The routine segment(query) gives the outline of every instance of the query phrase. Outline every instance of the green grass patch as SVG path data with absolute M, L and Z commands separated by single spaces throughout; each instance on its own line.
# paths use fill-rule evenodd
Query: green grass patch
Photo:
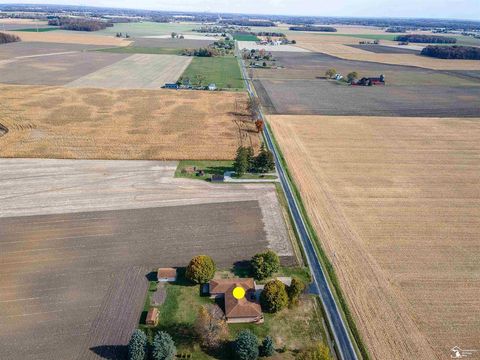
M 241 74 L 237 59 L 233 56 L 226 56 L 224 57 L 194 57 L 182 76 L 182 78 L 188 78 L 194 86 L 199 85 L 197 80 L 198 75 L 202 77 L 202 81 L 201 85 L 205 86 L 211 83 L 215 83 L 218 89 L 243 90 L 245 86 Z
M 362 358 L 366 360 L 370 359 L 370 357 L 366 347 L 362 340 L 359 332 L 344 296 L 337 277 L 333 266 L 328 257 L 324 251 L 316 232 L 312 225 L 302 200 L 300 192 L 293 181 L 288 169 L 287 163 L 268 123 L 265 124 L 269 130 L 274 144 L 278 151 L 279 156 L 285 170 L 286 175 L 303 216 L 309 234 L 313 240 L 313 244 L 321 262 L 327 274 L 327 278 L 332 289 L 333 294 L 342 311 L 344 319 L 346 320 L 350 333 L 355 341 L 356 347 Z
M 12 31 L 25 32 L 45 32 L 56 31 L 60 29 L 56 27 L 48 27 L 46 28 L 33 28 L 17 29 Z
M 94 51 L 107 52 L 111 53 L 132 54 L 156 54 L 175 55 L 179 55 L 182 53 L 182 49 L 172 48 L 145 47 L 127 46 L 125 47 L 119 47 L 100 49 L 92 50 Z
M 256 42 L 261 40 L 257 37 L 258 36 L 252 34 L 248 34 L 236 33 L 237 34 L 233 34 L 233 36 L 234 40 L 241 41 L 254 41 Z
M 179 163 L 175 172 L 175 177 L 183 178 L 187 178 L 207 181 L 210 180 L 212 175 L 222 175 L 227 171 L 232 171 L 234 170 L 233 166 L 234 162 L 230 160 L 203 160 L 199 161 L 195 160 L 181 160 Z M 232 178 L 246 180 L 253 179 L 276 180 L 278 176 L 266 174 L 259 174 L 247 173 L 240 177 L 233 176 Z M 205 173 L 200 176 L 197 172 L 201 170 Z
M 192 178 L 190 179 L 209 180 L 212 175 L 221 175 L 228 171 L 233 171 L 233 161 L 228 160 L 224 161 L 207 161 L 183 160 L 179 162 L 179 163 L 177 168 L 175 172 L 175 177 Z M 196 172 L 191 172 L 194 167 L 198 170 L 203 170 L 205 174 L 202 176 L 197 176 Z

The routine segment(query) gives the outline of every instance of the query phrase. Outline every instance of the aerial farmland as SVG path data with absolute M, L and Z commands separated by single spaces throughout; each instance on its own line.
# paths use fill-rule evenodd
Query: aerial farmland
M 480 163 L 480 22 L 463 20 L 364 18 L 329 18 L 223 14 L 212 11 L 188 13 L 53 5 L 0 5 L 0 187 L 0 353 L 1 360 L 129 360 L 218 359 L 330 360 L 439 359 L 480 355 L 479 311 Z M 160 335 L 170 338 L 170 357 L 160 358 L 157 341 Z M 230 300 L 256 311 L 229 317 Z M 144 357 L 132 357 L 137 335 L 144 339 Z M 224 292 L 211 291 L 212 281 L 235 284 Z M 208 267 L 209 276 L 192 277 L 199 265 Z M 247 337 L 250 355 L 243 358 L 242 335 Z M 174 273 L 174 277 L 160 276 L 162 269 Z M 214 265 L 195 262 L 206 256 Z M 244 297 L 234 297 L 240 285 Z

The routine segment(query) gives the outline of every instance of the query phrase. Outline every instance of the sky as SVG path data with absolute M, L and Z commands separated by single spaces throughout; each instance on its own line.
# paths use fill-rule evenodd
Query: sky
M 207 0 L 92 0 L 0 0 L 0 4 L 7 3 L 56 4 L 81 5 L 144 9 L 155 10 L 201 11 L 212 12 L 288 15 L 334 16 L 351 17 L 398 17 L 463 19 L 480 20 L 480 0 L 333 0 Z

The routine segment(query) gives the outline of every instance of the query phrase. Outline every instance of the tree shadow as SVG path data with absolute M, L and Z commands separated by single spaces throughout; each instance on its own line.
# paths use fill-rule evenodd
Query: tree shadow
M 251 264 L 252 263 L 248 260 L 242 260 L 234 263 L 232 268 L 231 270 L 237 277 L 242 278 L 252 277 L 253 272 Z
M 102 359 L 115 360 L 126 360 L 128 355 L 128 345 L 103 345 L 99 346 L 96 346 L 89 349 Z

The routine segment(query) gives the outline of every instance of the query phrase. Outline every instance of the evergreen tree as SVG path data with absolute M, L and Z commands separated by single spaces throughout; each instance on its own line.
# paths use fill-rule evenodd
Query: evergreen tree
M 147 338 L 144 332 L 138 329 L 136 329 L 133 333 L 129 342 L 128 347 L 128 360 L 144 360 L 146 356 L 147 348 Z
M 255 159 L 255 171 L 261 173 L 265 173 L 271 171 L 275 169 L 275 165 L 273 153 L 264 146 L 263 142 L 259 153 Z
M 239 177 L 243 176 L 248 171 L 250 167 L 249 152 L 246 147 L 240 146 L 237 150 L 237 151 L 236 157 L 234 163 L 234 168 L 235 174 Z
M 234 354 L 237 360 L 255 360 L 259 357 L 258 341 L 255 335 L 249 330 L 245 329 L 240 332 L 235 341 L 233 345 Z
M 152 354 L 153 360 L 174 360 L 176 353 L 176 348 L 172 338 L 168 333 L 161 331 L 155 335 L 152 346 Z
M 260 356 L 264 357 L 268 357 L 273 356 L 273 355 L 275 351 L 274 344 L 273 340 L 271 336 L 266 336 L 262 343 L 262 344 L 260 348 Z
M 293 276 L 290 286 L 287 287 L 287 292 L 290 302 L 291 306 L 297 303 L 298 299 L 301 294 L 305 289 L 305 284 L 299 279 Z

